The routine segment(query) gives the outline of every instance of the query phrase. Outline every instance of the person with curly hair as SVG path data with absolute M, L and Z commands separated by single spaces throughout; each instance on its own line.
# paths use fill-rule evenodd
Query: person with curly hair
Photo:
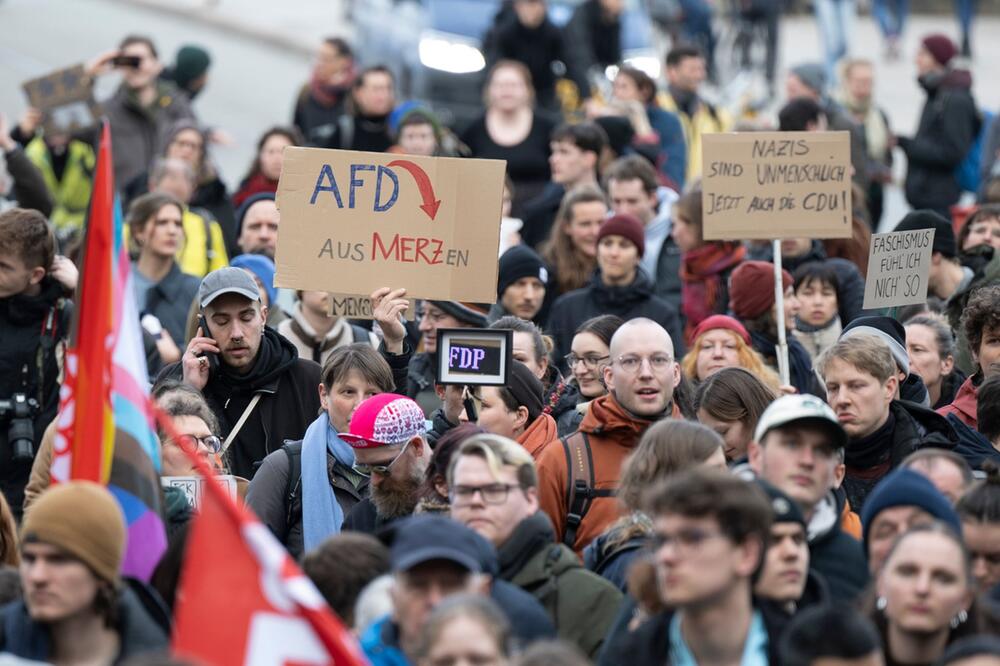
M 943 415 L 953 414 L 971 428 L 977 428 L 977 399 L 979 387 L 985 378 L 1000 375 L 1000 285 L 994 284 L 979 289 L 972 293 L 962 317 L 962 328 L 969 343 L 973 358 L 977 366 L 974 373 L 960 387 L 953 402 L 937 411 Z

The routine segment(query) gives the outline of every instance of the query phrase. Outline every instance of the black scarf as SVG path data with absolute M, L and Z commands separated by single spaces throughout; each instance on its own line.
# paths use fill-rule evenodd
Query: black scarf
M 887 460 L 891 450 L 891 436 L 895 426 L 895 418 L 891 410 L 885 424 L 873 432 L 856 440 L 850 441 L 845 449 L 845 462 L 847 466 L 857 469 L 869 469 Z
M 220 362 L 218 370 L 214 373 L 213 378 L 228 395 L 239 396 L 250 395 L 260 388 L 273 382 L 298 359 L 297 351 L 293 344 L 269 327 L 265 327 L 258 353 L 253 365 L 247 374 L 238 374 L 224 362 Z

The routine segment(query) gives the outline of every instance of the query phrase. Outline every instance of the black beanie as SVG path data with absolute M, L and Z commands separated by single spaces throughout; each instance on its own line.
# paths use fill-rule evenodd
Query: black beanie
M 774 515 L 774 523 L 782 523 L 793 522 L 801 525 L 806 529 L 807 523 L 800 507 L 785 493 L 776 487 L 760 478 L 755 479 L 761 488 L 766 492 Z
M 483 328 L 487 327 L 487 314 L 489 309 L 489 305 L 470 302 L 442 301 L 431 300 L 429 302 L 447 314 L 453 317 L 462 323 L 472 327 Z
M 273 192 L 261 192 L 250 195 L 236 211 L 236 235 L 238 238 L 241 232 L 244 219 L 250 208 L 259 201 L 276 201 L 276 194 Z
M 531 248 L 525 245 L 516 245 L 507 250 L 499 259 L 498 278 L 498 297 L 501 297 L 508 287 L 520 279 L 527 277 L 533 277 L 539 279 L 546 288 L 548 284 L 548 272 L 540 256 Z
M 513 395 L 518 404 L 526 407 L 528 411 L 528 424 L 533 423 L 542 412 L 544 405 L 544 388 L 541 382 L 525 364 L 513 360 L 508 389 Z
M 933 252 L 939 252 L 946 257 L 956 257 L 958 253 L 957 243 L 953 227 L 950 221 L 935 211 L 929 210 L 918 210 L 908 213 L 899 223 L 893 231 L 906 231 L 922 229 L 934 229 Z

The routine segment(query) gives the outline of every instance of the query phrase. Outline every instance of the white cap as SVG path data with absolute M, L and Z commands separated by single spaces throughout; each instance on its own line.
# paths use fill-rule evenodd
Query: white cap
M 795 422 L 807 420 L 813 421 L 827 428 L 833 436 L 835 448 L 841 448 L 846 445 L 848 437 L 832 409 L 818 397 L 808 394 L 785 395 L 771 403 L 765 410 L 758 421 L 754 435 L 754 440 L 759 443 L 769 430 Z

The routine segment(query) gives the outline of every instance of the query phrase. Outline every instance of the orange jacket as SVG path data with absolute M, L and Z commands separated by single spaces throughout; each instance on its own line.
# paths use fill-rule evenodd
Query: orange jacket
M 862 541 L 862 525 L 859 516 L 851 508 L 849 501 L 845 501 L 841 516 L 841 530 L 858 541 Z
M 578 430 L 587 433 L 591 449 L 595 489 L 617 489 L 620 477 L 620 469 L 626 457 L 631 454 L 643 433 L 652 421 L 637 418 L 627 413 L 610 393 L 593 401 Z M 537 460 L 541 509 L 547 513 L 552 521 L 559 541 L 564 537 L 569 506 L 568 494 L 569 476 L 565 451 L 562 445 L 551 445 L 544 448 Z M 573 548 L 579 556 L 587 545 L 621 515 L 621 509 L 615 497 L 601 497 L 593 500 L 577 531 Z M 675 404 L 672 412 L 673 418 L 682 418 Z
M 542 413 L 535 420 L 516 441 L 523 446 L 537 463 L 543 451 L 550 442 L 559 439 L 556 421 L 548 414 Z

